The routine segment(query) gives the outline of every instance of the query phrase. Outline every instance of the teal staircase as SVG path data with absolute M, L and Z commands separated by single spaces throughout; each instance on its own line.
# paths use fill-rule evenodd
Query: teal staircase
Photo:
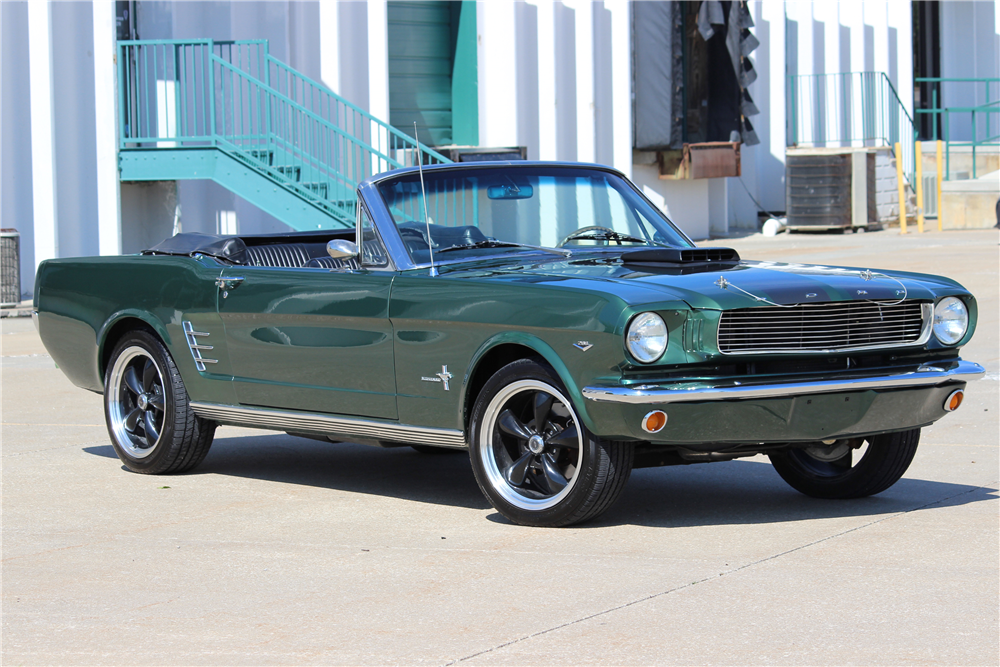
M 450 162 L 446 158 L 269 55 L 266 40 L 220 42 L 205 40 L 151 40 L 118 42 L 119 93 L 119 167 L 122 181 L 211 179 L 295 229 L 354 227 L 357 184 L 371 175 L 406 166 Z

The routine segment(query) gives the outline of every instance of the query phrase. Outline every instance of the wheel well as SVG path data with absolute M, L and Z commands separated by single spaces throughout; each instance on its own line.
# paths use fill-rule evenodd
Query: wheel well
M 126 317 L 114 323 L 105 336 L 101 350 L 100 365 L 99 370 L 101 381 L 103 382 L 106 370 L 111 358 L 113 352 L 118 343 L 127 333 L 137 330 L 143 330 L 159 338 L 159 336 L 151 326 L 139 318 L 133 317 Z
M 464 422 L 467 431 L 473 406 L 475 401 L 486 382 L 499 370 L 508 364 L 521 359 L 532 358 L 544 361 L 539 353 L 527 346 L 516 344 L 503 344 L 490 349 L 477 363 L 471 375 L 465 399 L 464 412 Z

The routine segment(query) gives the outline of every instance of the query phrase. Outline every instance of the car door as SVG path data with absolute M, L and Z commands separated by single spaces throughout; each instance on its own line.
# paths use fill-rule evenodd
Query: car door
M 388 315 L 389 294 L 394 272 L 362 269 L 353 271 L 314 268 L 229 267 L 224 273 L 219 296 L 219 312 L 224 325 L 236 396 L 242 405 L 391 419 L 397 418 L 396 407 L 392 330 Z

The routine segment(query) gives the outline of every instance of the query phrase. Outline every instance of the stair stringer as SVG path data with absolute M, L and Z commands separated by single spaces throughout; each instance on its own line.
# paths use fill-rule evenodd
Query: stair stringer
M 315 206 L 271 177 L 216 147 L 178 148 L 143 148 L 121 149 L 119 153 L 120 181 L 141 181 L 211 179 L 294 229 L 301 231 L 329 228 L 354 228 L 354 220 L 334 215 Z

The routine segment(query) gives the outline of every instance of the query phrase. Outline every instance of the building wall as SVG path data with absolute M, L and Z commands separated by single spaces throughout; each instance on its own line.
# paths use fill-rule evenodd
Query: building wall
M 742 177 L 678 182 L 659 179 L 654 166 L 632 152 L 632 6 L 624 0 L 481 0 L 477 6 L 479 141 L 482 146 L 524 145 L 531 159 L 589 161 L 612 165 L 626 174 L 687 233 L 697 239 L 756 230 L 758 207 L 778 213 L 784 209 L 784 153 L 786 138 L 786 75 L 874 70 L 886 72 L 906 106 L 912 107 L 911 5 L 908 0 L 825 3 L 753 0 L 749 4 L 760 46 L 750 57 L 759 76 L 749 89 L 761 113 L 751 119 L 761 144 L 742 147 Z M 35 263 L 44 257 L 94 254 L 112 247 L 135 252 L 150 240 L 176 229 L 211 232 L 237 225 L 241 232 L 276 232 L 288 227 L 213 183 L 196 181 L 155 185 L 122 184 L 108 192 L 97 173 L 115 169 L 114 160 L 98 156 L 94 125 L 113 115 L 114 105 L 93 92 L 114 62 L 96 27 L 110 3 L 56 2 L 40 11 L 19 0 L 4 0 L 2 7 L 0 212 L 3 226 L 21 230 L 23 286 L 30 293 Z M 271 53 L 380 118 L 388 118 L 386 0 L 302 2 L 177 2 L 140 0 L 137 11 L 139 38 L 268 39 Z M 941 6 L 943 76 L 997 76 L 1000 71 L 1000 21 L 995 2 L 943 2 Z M 32 35 L 44 37 L 53 67 L 32 69 Z M 46 116 L 32 99 L 47 80 L 51 94 L 49 127 L 39 128 L 38 119 Z M 945 102 L 952 105 L 984 102 L 976 94 L 946 87 Z M 49 136 L 54 145 L 50 156 L 40 145 Z M 97 190 L 106 202 L 116 198 L 120 205 L 98 205 Z M 121 222 L 103 220 L 117 214 Z
M 23 294 L 30 294 L 33 289 L 34 267 L 34 227 L 32 185 L 31 125 L 28 61 L 28 21 L 27 2 L 1 2 L 0 7 L 0 227 L 17 229 L 20 235 L 21 271 L 21 286 Z
M 1000 75 L 1000 10 L 995 2 L 967 1 L 940 2 L 940 51 L 941 77 L 946 78 L 994 78 Z M 946 82 L 941 87 L 941 105 L 945 107 L 971 107 L 981 105 L 987 102 L 985 86 L 981 83 Z M 970 141 L 972 137 L 971 113 L 954 114 L 948 129 L 952 141 Z M 980 115 L 977 124 L 977 135 L 981 140 L 986 134 L 986 115 Z M 993 114 L 991 121 L 991 135 L 996 135 L 1000 126 L 1000 115 Z M 990 93 L 993 100 L 1000 99 L 996 83 Z

